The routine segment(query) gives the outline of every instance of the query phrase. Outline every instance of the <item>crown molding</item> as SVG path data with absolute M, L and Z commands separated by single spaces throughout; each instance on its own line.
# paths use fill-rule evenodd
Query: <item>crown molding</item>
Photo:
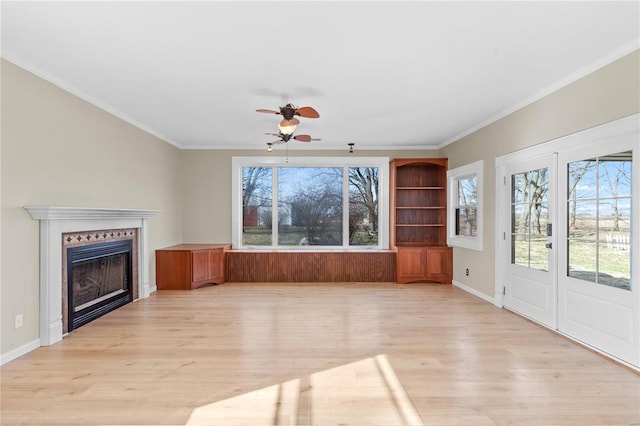
M 438 148 L 442 148 L 463 138 L 517 111 L 525 107 L 594 72 L 635 51 L 640 48 L 640 38 L 637 38 L 632 41 L 624 45 L 582 68 L 568 75 L 551 85 L 515 104 L 501 111 L 495 115 L 462 132 L 440 144 Z

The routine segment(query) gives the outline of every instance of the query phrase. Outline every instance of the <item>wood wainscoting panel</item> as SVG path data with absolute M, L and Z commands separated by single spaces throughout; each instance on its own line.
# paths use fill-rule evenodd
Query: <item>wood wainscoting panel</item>
M 391 282 L 395 281 L 395 252 L 391 250 L 364 252 L 295 252 L 277 251 L 269 252 L 232 250 L 226 252 L 226 262 L 227 282 Z

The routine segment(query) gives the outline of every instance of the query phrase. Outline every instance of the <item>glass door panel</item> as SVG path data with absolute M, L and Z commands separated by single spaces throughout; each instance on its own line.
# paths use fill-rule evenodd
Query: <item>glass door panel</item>
M 510 177 L 512 182 L 511 188 L 512 258 L 512 264 L 545 271 L 549 270 L 549 256 L 547 244 L 547 226 L 549 222 L 549 203 L 548 199 L 549 185 L 549 168 L 542 168 L 514 174 Z
M 567 276 L 582 280 L 627 290 L 631 290 L 631 241 L 630 237 L 631 223 L 631 169 L 632 155 L 631 150 L 614 154 L 570 162 L 567 165 L 567 218 L 568 228 L 567 247 L 568 265 Z

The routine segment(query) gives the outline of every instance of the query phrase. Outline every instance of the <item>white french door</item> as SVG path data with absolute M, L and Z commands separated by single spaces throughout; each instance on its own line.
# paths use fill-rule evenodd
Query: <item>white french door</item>
M 558 330 L 572 337 L 631 364 L 639 365 L 640 289 L 637 281 L 638 271 L 632 267 L 632 256 L 636 257 L 635 265 L 637 269 L 638 246 L 633 242 L 632 231 L 637 225 L 634 221 L 634 211 L 637 207 L 638 189 L 638 134 L 628 134 L 609 139 L 606 143 L 584 145 L 563 151 L 559 154 L 559 185 L 560 191 L 559 216 L 565 223 L 559 234 L 558 247 L 562 255 L 559 259 L 558 290 Z
M 640 115 L 631 116 L 496 159 L 496 243 L 496 303 L 639 369 L 640 368 Z
M 556 258 L 554 251 L 553 221 L 555 206 L 555 155 L 551 154 L 528 160 L 511 163 L 506 167 L 504 179 L 504 216 L 508 225 L 503 233 L 503 238 L 506 242 L 507 252 L 506 284 L 503 301 L 504 306 L 549 327 L 556 328 Z

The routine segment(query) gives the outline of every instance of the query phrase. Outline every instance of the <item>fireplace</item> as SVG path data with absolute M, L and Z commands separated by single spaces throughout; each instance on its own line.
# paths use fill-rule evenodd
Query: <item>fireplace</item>
M 157 289 L 149 283 L 149 261 L 152 251 L 149 246 L 149 219 L 156 217 L 160 213 L 154 210 L 89 208 L 45 206 L 26 206 L 25 208 L 33 218 L 39 221 L 40 239 L 40 346 L 52 345 L 62 340 L 64 334 L 68 332 L 69 305 L 68 296 L 67 249 L 71 247 L 82 247 L 125 240 L 130 240 L 132 245 L 130 275 L 128 285 L 132 292 L 133 300 L 146 298 Z
M 133 301 L 132 258 L 132 240 L 119 241 L 67 248 L 66 272 L 67 276 L 67 331 L 69 332 L 124 305 Z

